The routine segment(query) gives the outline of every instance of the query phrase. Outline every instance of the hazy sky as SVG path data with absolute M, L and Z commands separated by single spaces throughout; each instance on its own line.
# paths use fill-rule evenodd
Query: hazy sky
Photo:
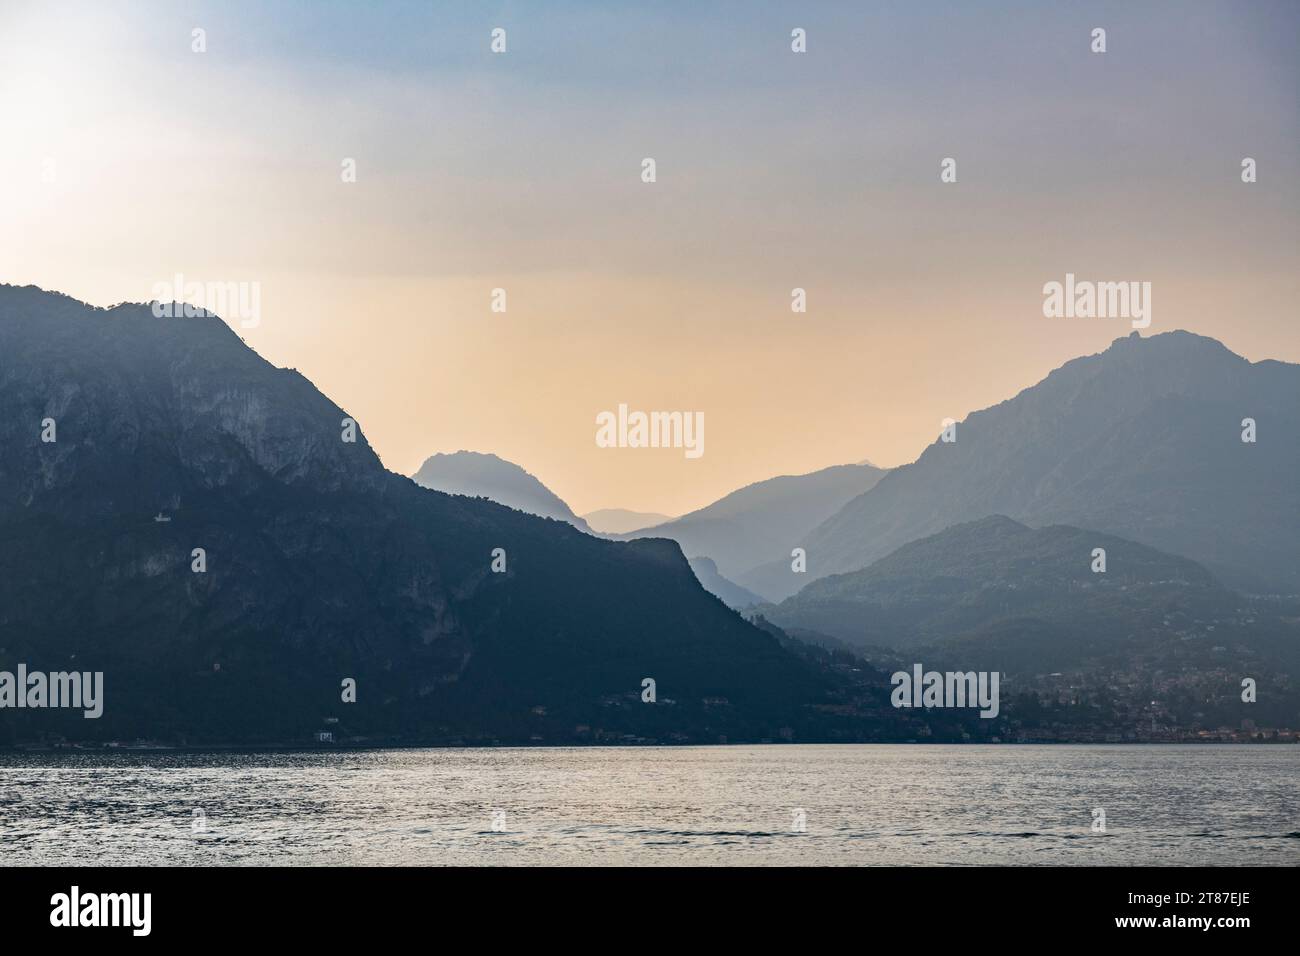
M 1075 355 L 1097 351 L 1132 329 L 1126 319 L 1044 319 L 1042 286 L 1071 272 L 1083 279 L 1152 282 L 1152 334 L 1180 327 L 1215 336 L 1246 357 L 1300 361 L 1300 3 L 661 3 L 655 11 L 605 3 L 80 3 L 0 1 L 0 281 L 40 284 L 100 305 L 151 299 L 155 285 L 181 272 L 188 280 L 261 283 L 261 326 L 238 331 L 273 364 L 296 367 L 358 420 L 389 468 L 409 475 L 434 451 L 489 450 L 528 468 L 580 512 L 608 506 L 681 514 L 750 481 L 866 458 L 887 466 L 909 461 L 939 433 L 939 422 L 1006 399 Z M 598 449 L 595 416 L 618 407 L 705 413 L 705 455 L 692 461 L 677 449 Z M 808 313 L 790 312 L 791 288 L 807 289 Z M 1241 183 L 1242 157 L 1258 161 L 1258 183 Z M 940 183 L 942 158 L 957 159 L 957 183 Z M 506 29 L 507 53 L 489 52 L 492 28 Z M 1090 52 L 1092 28 L 1107 29 L 1107 53 Z M 491 289 L 506 289 L 508 312 L 490 312 Z M 807 53 L 790 52 L 792 28 L 807 30 Z M 642 158 L 657 160 L 657 183 L 641 182 Z M 356 159 L 357 182 L 342 182 L 343 159 Z M 193 29 L 206 30 L 206 53 L 192 53 Z

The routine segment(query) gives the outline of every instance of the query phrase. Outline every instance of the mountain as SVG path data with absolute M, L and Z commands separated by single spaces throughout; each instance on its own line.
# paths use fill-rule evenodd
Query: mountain
M 807 575 L 792 574 L 786 558 L 736 580 L 763 594 L 785 598 L 813 578 L 861 569 L 905 544 L 955 524 L 1001 513 L 1033 526 L 1067 524 L 1117 535 L 1200 562 L 1228 586 L 1254 593 L 1300 594 L 1300 380 L 1300 366 L 1268 360 L 1251 363 L 1212 339 L 1179 331 L 1143 338 L 1134 334 L 1116 341 L 1104 352 L 1070 361 L 1012 399 L 973 414 L 956 426 L 955 442 L 934 441 L 914 463 L 893 470 L 874 487 L 850 501 L 807 537 Z M 1257 442 L 1241 441 L 1245 418 L 1256 420 Z
M 420 486 L 450 494 L 486 498 L 526 513 L 567 522 L 582 531 L 591 532 L 587 521 L 575 515 L 566 503 L 547 488 L 542 482 L 519 466 L 495 455 L 466 451 L 449 454 L 436 454 L 427 459 L 412 478 Z
M 594 511 L 582 516 L 592 530 L 597 533 L 617 535 L 647 529 L 671 520 L 671 516 L 656 513 L 638 512 L 625 509 L 613 508 Z
M 729 607 L 740 609 L 764 603 L 762 598 L 727 579 L 718 572 L 715 562 L 706 557 L 690 558 L 689 564 L 703 588 L 723 600 Z
M 158 319 L 146 304 L 97 308 L 31 287 L 0 289 L 0 671 L 103 671 L 105 712 L 97 721 L 70 710 L 0 709 L 0 741 L 153 739 L 187 744 L 305 741 L 318 731 L 371 742 L 523 742 L 639 738 L 707 741 L 816 733 L 820 717 L 806 705 L 820 700 L 827 684 L 821 673 L 702 589 L 677 544 L 667 540 L 610 541 L 488 501 L 440 494 L 385 470 L 357 427 L 350 442 L 348 415 L 295 370 L 272 367 L 216 317 Z M 641 703 L 642 680 L 655 679 L 661 707 Z M 492 571 L 495 548 L 505 552 L 504 572 Z M 348 680 L 355 681 L 356 702 L 341 700 Z
M 1018 617 L 1074 623 L 1097 614 L 1137 613 L 1139 609 L 1176 599 L 1186 608 L 1199 610 L 1228 603 L 1236 607 L 1236 596 L 1222 588 L 1204 568 L 1194 562 L 1112 536 L 1066 526 L 1033 529 L 1002 515 L 958 525 L 906 545 L 862 570 L 818 579 L 778 605 L 763 612 L 772 623 L 815 630 L 848 642 L 906 649 L 977 632 L 997 622 Z M 1092 572 L 1094 548 L 1105 549 L 1106 572 Z
M 1073 668 L 1115 669 L 1133 676 L 1147 660 L 1169 669 L 1190 662 L 1203 674 L 1229 662 L 1262 661 L 1300 677 L 1300 629 L 1292 609 L 1275 609 L 1227 590 L 1200 564 L 1121 538 L 1068 526 L 1033 529 L 1004 516 L 990 516 L 911 543 L 861 570 L 816 580 L 778 606 L 760 609 L 765 618 L 793 634 L 804 628 L 857 645 L 883 646 L 924 661 L 951 659 L 969 667 L 1020 673 Z M 1095 548 L 1105 551 L 1105 572 L 1093 572 Z
M 886 472 L 869 464 L 834 466 L 801 476 L 781 476 L 748 485 L 703 508 L 648 530 L 623 536 L 626 540 L 651 534 L 677 541 L 688 556 L 706 556 L 714 560 L 720 573 L 751 590 L 767 593 L 749 584 L 745 572 L 776 558 L 789 562 L 792 548 L 804 546 L 808 533 L 847 502 L 873 486 Z

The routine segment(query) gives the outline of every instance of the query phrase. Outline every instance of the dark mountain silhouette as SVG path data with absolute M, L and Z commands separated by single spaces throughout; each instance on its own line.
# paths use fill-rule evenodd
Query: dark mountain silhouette
M 749 585 L 746 572 L 769 561 L 784 557 L 788 565 L 792 548 L 803 546 L 810 531 L 850 500 L 877 483 L 885 472 L 869 464 L 832 466 L 806 475 L 776 477 L 746 486 L 701 509 L 646 530 L 622 536 L 626 539 L 650 535 L 676 540 L 689 557 L 706 556 L 714 560 L 720 573 L 746 588 L 762 594 L 766 593 Z
M 853 644 L 888 647 L 923 660 L 950 658 L 968 667 L 1018 672 L 1075 667 L 1125 667 L 1144 657 L 1168 666 L 1194 659 L 1201 671 L 1247 660 L 1266 659 L 1270 665 L 1300 674 L 1300 629 L 1289 610 L 1245 598 L 1224 587 L 1200 564 L 1117 537 L 1068 526 L 1033 529 L 1004 516 L 991 516 L 910 543 L 864 569 L 815 581 L 778 606 L 759 609 L 767 619 L 791 633 L 812 630 Z M 1105 551 L 1106 571 L 1093 572 L 1094 548 Z
M 1072 360 L 1011 400 L 972 414 L 957 426 L 955 443 L 934 442 L 914 463 L 893 470 L 868 492 L 853 499 L 807 537 L 808 575 L 791 574 L 787 558 L 736 580 L 763 594 L 784 598 L 813 578 L 863 568 L 910 541 L 989 514 L 1005 514 L 1034 526 L 1063 523 L 1117 535 L 1201 562 L 1227 585 L 1254 593 L 1300 594 L 1300 366 L 1274 361 L 1249 362 L 1212 339 L 1179 331 L 1141 339 L 1137 334 L 1116 341 L 1103 353 Z M 1257 443 L 1242 442 L 1242 420 L 1257 422 Z
M 719 573 L 715 562 L 706 557 L 690 558 L 690 565 L 701 585 L 707 590 L 721 599 L 730 607 L 740 609 L 764 603 L 762 598 L 727 579 Z
M 595 533 L 616 535 L 645 530 L 671 520 L 671 516 L 656 513 L 640 512 L 617 508 L 595 510 L 582 516 Z
M 531 514 L 567 522 L 583 531 L 592 531 L 586 521 L 574 514 L 570 507 L 539 480 L 521 467 L 495 455 L 468 451 L 461 451 L 451 454 L 436 454 L 427 459 L 413 477 L 414 482 L 424 487 L 455 495 L 487 498 L 511 508 Z
M 0 288 L 0 669 L 104 671 L 105 705 L 99 721 L 53 710 L 0 710 L 0 740 L 154 738 L 192 743 L 304 740 L 317 730 L 377 741 L 564 741 L 622 734 L 690 740 L 757 739 L 785 726 L 802 735 L 826 682 L 818 671 L 702 589 L 677 544 L 667 540 L 609 541 L 487 501 L 443 495 L 385 470 L 358 428 L 354 444 L 342 440 L 345 414 L 297 371 L 271 367 L 217 318 L 157 319 L 144 304 L 101 309 L 33 288 Z M 639 701 L 646 676 L 673 705 L 652 707 Z M 356 703 L 341 703 L 341 683 L 356 680 Z M 506 573 L 490 570 L 497 547 L 506 552 Z M 56 442 L 42 442 L 43 420 L 54 419 Z M 206 573 L 191 570 L 197 548 L 206 551 Z

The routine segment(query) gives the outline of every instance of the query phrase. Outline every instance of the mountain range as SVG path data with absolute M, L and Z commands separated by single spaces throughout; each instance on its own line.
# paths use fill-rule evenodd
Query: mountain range
M 1191 561 L 1113 536 L 1067 526 L 1032 529 L 1003 515 L 958 525 L 906 545 L 861 570 L 817 579 L 778 606 L 762 609 L 773 623 L 826 633 L 851 644 L 879 645 L 902 650 L 978 638 L 990 630 L 1016 620 L 1032 622 L 1036 643 L 1045 648 L 1062 638 L 1050 631 L 1068 633 L 1071 652 L 1078 651 L 1078 640 L 1122 640 L 1150 614 L 1160 620 L 1171 607 L 1193 618 L 1238 610 L 1239 596 L 1221 586 L 1205 568 Z M 1104 552 L 1105 570 L 1094 570 L 1096 548 Z M 1125 631 L 1116 633 L 1114 621 L 1123 620 Z
M 745 486 L 700 509 L 654 527 L 620 536 L 626 539 L 648 536 L 663 537 L 678 541 L 687 557 L 706 556 L 714 561 L 720 574 L 746 588 L 766 596 L 768 592 L 751 584 L 751 571 L 773 560 L 783 560 L 788 568 L 792 549 L 803 546 L 810 532 L 851 500 L 873 487 L 887 472 L 868 463 L 833 466 L 804 475 L 775 477 Z
M 808 640 L 822 634 L 859 649 L 880 665 L 905 666 L 911 661 L 968 669 L 1001 671 L 1017 685 L 1041 685 L 1049 675 L 1069 674 L 1071 687 L 1090 683 L 1109 696 L 1126 687 L 1149 699 L 1161 684 L 1171 684 L 1189 695 L 1192 707 L 1207 710 L 1212 700 L 1227 714 L 1230 701 L 1238 707 L 1242 677 L 1250 676 L 1265 688 L 1257 714 L 1286 725 L 1300 718 L 1300 599 L 1249 598 L 1227 588 L 1199 563 L 1112 535 L 1061 525 L 1034 529 L 1000 514 L 955 526 L 905 545 L 861 570 L 818 579 L 778 605 L 758 607 L 757 612 L 786 632 Z
M 1012 399 L 970 415 L 955 426 L 954 441 L 935 440 L 916 461 L 891 471 L 869 490 L 847 502 L 807 536 L 807 574 L 794 574 L 785 556 L 735 579 L 774 600 L 792 595 L 813 578 L 861 569 L 905 544 L 957 524 L 1000 513 L 1032 526 L 1065 524 L 1120 536 L 1202 563 L 1226 585 L 1249 593 L 1298 594 L 1300 583 L 1300 366 L 1272 360 L 1250 362 L 1211 339 L 1180 331 L 1143 338 L 1135 334 L 1117 340 L 1104 352 L 1070 361 Z M 1242 441 L 1247 418 L 1255 423 L 1255 442 Z
M 867 463 L 831 467 L 808 475 L 779 477 L 749 485 L 680 519 L 616 509 L 593 513 L 602 527 L 594 528 L 545 485 L 519 465 L 492 454 L 463 451 L 452 454 L 436 454 L 427 459 L 412 479 L 422 486 L 450 494 L 484 498 L 530 514 L 564 521 L 583 531 L 623 540 L 651 537 L 673 539 L 681 545 L 702 585 L 733 608 L 743 608 L 764 602 L 765 598 L 729 579 L 707 549 L 727 556 L 734 568 L 753 563 L 756 557 L 779 553 L 785 542 L 796 541 L 836 506 L 863 488 L 871 486 L 884 472 Z M 603 530 L 624 524 L 632 529 L 620 533 Z M 646 519 L 663 518 L 662 523 L 647 526 Z
M 936 441 L 913 463 L 886 473 L 866 462 L 754 483 L 686 516 L 614 536 L 599 534 L 530 473 L 491 454 L 433 455 L 412 480 L 385 470 L 356 422 L 295 370 L 271 367 L 216 316 L 160 320 L 146 304 L 96 308 L 53 292 L 0 286 L 0 671 L 103 671 L 106 697 L 102 719 L 51 709 L 0 710 L 0 744 L 145 738 L 179 744 L 283 745 L 327 733 L 355 743 L 565 743 L 630 741 L 992 739 L 1027 725 L 1131 728 L 1157 696 L 1181 724 L 1240 720 L 1239 678 L 1259 674 L 1268 700 L 1254 713 L 1294 724 L 1297 714 L 1297 496 L 1297 365 L 1242 360 L 1212 340 L 1183 333 L 1117 340 L 1106 352 L 1072 361 L 1012 399 L 957 423 L 954 442 Z M 888 669 L 910 660 L 1008 672 L 1021 696 L 991 723 L 959 713 L 899 712 L 888 705 Z M 808 573 L 792 572 L 790 551 L 806 549 Z M 1106 571 L 1093 571 L 1096 548 L 1106 550 Z M 1241 441 L 1249 418 L 1258 440 Z
M 68 711 L 8 710 L 0 714 L 0 740 L 151 738 L 186 743 L 304 740 L 318 731 L 369 741 L 568 741 L 626 735 L 707 741 L 803 732 L 821 718 L 807 708 L 825 692 L 826 676 L 703 590 L 677 544 L 667 540 L 610 541 L 494 503 L 431 491 L 383 468 L 360 427 L 296 370 L 271 367 L 217 317 L 158 319 L 146 304 L 98 308 L 29 286 L 0 288 L 0 669 L 103 671 L 106 697 L 103 718 L 90 721 Z M 645 678 L 653 679 L 666 708 L 641 703 Z M 355 702 L 345 701 L 346 681 L 355 681 Z
M 437 454 L 430 457 L 412 478 L 418 485 L 450 494 L 489 499 L 519 511 L 566 522 L 587 533 L 599 533 L 539 480 L 518 465 L 491 454 L 462 451 L 452 454 Z M 725 578 L 712 560 L 704 556 L 690 558 L 690 567 L 704 588 L 735 609 L 761 603 L 764 599 Z M 634 512 L 603 512 L 602 521 L 629 522 Z

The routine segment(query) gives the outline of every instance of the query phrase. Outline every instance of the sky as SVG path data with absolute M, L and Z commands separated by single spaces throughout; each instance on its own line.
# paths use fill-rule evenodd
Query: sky
M 0 281 L 54 289 L 98 305 L 148 300 L 178 273 L 189 281 L 255 283 L 261 299 L 256 328 L 226 316 L 250 345 L 275 365 L 297 368 L 354 418 L 389 469 L 411 475 L 428 455 L 464 449 L 496 453 L 535 474 L 579 513 L 612 506 L 680 515 L 755 480 L 866 459 L 887 467 L 912 461 L 950 419 L 1010 398 L 1074 356 L 1097 352 L 1133 329 L 1128 318 L 1044 318 L 1043 284 L 1066 278 L 1151 282 L 1151 334 L 1178 328 L 1213 336 L 1247 358 L 1300 361 L 1300 3 L 659 3 L 649 7 L 595 3 L 71 2 L 0 0 Z M 619 408 L 704 414 L 705 454 L 689 458 L 682 449 L 598 447 L 596 415 Z M 1242 158 L 1256 160 L 1257 182 L 1242 183 Z M 792 289 L 806 289 L 807 312 L 791 311 Z M 956 160 L 956 182 L 941 182 L 940 162 Z M 793 29 L 806 30 L 806 53 L 791 51 Z M 506 52 L 491 52 L 493 29 L 505 29 Z M 506 290 L 506 312 L 492 312 L 493 289 Z M 1091 51 L 1096 27 L 1106 29 L 1106 52 Z M 656 162 L 655 182 L 642 181 L 645 157 Z

